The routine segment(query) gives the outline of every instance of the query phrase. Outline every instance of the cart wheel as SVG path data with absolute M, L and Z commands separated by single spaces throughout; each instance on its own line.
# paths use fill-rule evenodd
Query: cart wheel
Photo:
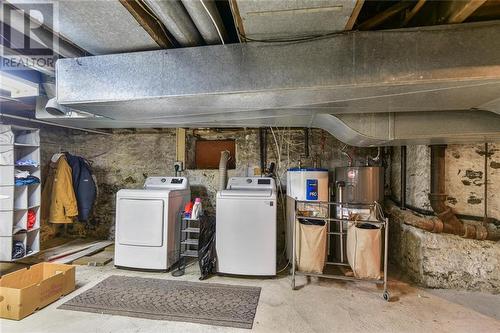
M 383 296 L 384 300 L 389 301 L 390 301 L 390 293 L 388 291 L 384 291 Z

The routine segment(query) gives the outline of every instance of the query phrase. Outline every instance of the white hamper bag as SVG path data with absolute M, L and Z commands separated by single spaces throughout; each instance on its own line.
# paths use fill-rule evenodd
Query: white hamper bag
M 380 279 L 381 275 L 380 269 L 381 263 L 381 228 L 375 224 L 367 223 L 362 223 L 348 222 L 347 241 L 347 258 L 350 265 L 356 278 L 369 279 Z

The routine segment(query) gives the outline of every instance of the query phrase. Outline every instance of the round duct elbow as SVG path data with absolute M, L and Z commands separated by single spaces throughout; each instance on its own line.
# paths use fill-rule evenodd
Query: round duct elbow
M 54 116 L 64 116 L 70 112 L 70 109 L 66 106 L 61 105 L 57 102 L 55 98 L 51 98 L 53 99 L 49 99 L 45 107 L 45 111 L 50 114 Z

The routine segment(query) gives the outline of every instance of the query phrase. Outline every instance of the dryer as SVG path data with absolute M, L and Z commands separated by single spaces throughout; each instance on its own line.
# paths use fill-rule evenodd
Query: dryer
M 255 276 L 276 276 L 277 234 L 276 188 L 274 179 L 265 177 L 231 177 L 226 189 L 217 193 L 216 208 L 216 244 L 218 268 L 218 273 Z
M 187 178 L 183 177 L 150 177 L 145 180 L 144 189 L 122 189 L 117 192 L 116 203 L 115 257 L 115 266 L 122 268 L 131 268 L 149 270 L 168 270 L 179 258 L 180 224 L 182 212 L 185 205 L 190 199 L 190 190 Z

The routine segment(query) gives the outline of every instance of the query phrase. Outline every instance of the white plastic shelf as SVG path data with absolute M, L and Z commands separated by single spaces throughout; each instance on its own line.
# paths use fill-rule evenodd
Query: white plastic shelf
M 0 124 L 0 261 L 16 261 L 38 253 L 40 249 L 40 215 L 41 193 L 41 184 L 15 186 L 15 174 L 16 170 L 28 171 L 33 176 L 41 179 L 40 156 L 40 147 L 39 130 L 25 127 L 6 125 Z M 25 254 L 22 258 L 13 258 L 12 253 L 15 242 L 21 242 L 24 248 Z M 18 160 L 28 160 L 35 161 L 37 165 L 18 165 Z M 35 215 L 35 220 L 32 226 L 28 230 L 28 217 L 30 212 Z

